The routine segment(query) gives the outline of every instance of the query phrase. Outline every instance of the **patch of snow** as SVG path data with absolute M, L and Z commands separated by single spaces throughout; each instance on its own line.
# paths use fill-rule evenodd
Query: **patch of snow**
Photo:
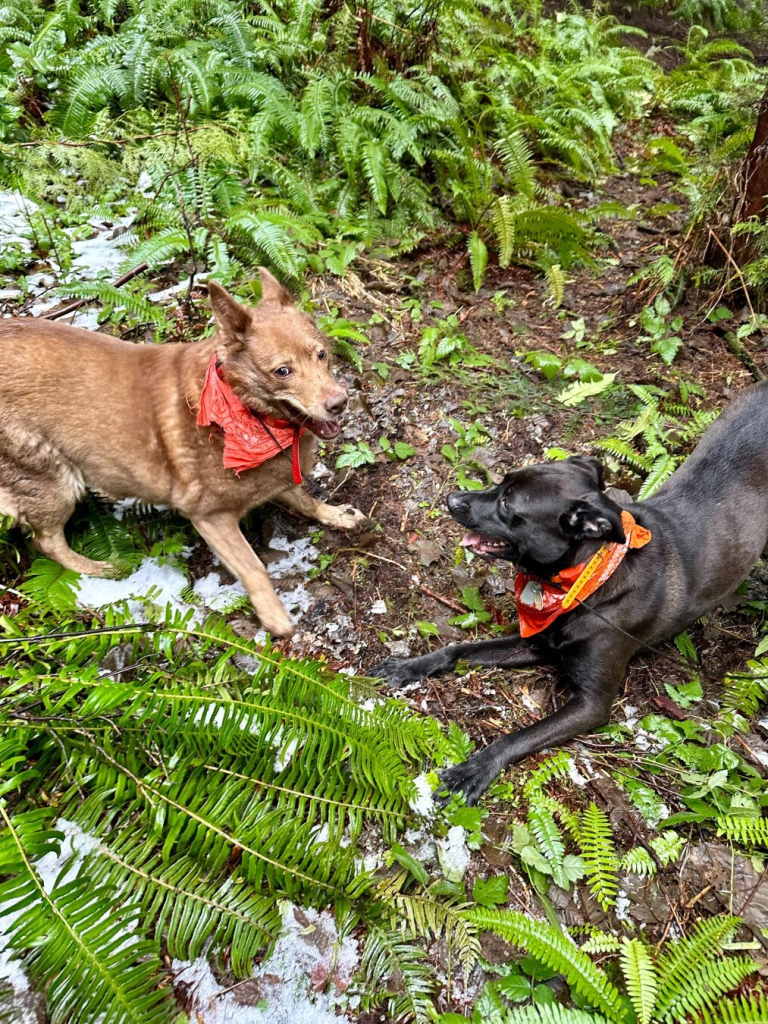
M 444 876 L 448 881 L 455 882 L 461 881 L 470 863 L 470 853 L 465 841 L 465 829 L 460 826 L 454 826 L 449 829 L 447 836 L 437 841 L 438 859 Z
M 126 511 L 134 507 L 138 504 L 138 500 L 134 498 L 127 498 L 117 501 L 112 508 L 112 513 L 115 519 L 122 521 Z
M 150 174 L 146 170 L 142 170 L 136 184 L 136 191 L 145 198 L 152 198 L 155 196 L 156 190 Z
M 311 833 L 312 845 L 318 845 L 328 843 L 329 839 L 329 827 L 327 821 L 320 826 L 316 826 Z
M 532 697 L 525 693 L 521 693 L 520 696 L 521 701 L 527 710 L 537 713 L 541 712 L 541 706 L 538 702 L 534 701 Z
M 383 599 L 379 599 L 372 604 L 370 608 L 370 613 L 378 615 L 387 613 L 387 607 L 385 602 Z
M 192 1005 L 192 1016 L 211 1024 L 340 1024 L 335 1008 L 347 999 L 345 994 L 357 967 L 359 956 L 356 939 L 349 937 L 340 940 L 334 919 L 328 911 L 300 910 L 285 900 L 281 906 L 283 931 L 271 955 L 255 969 L 251 980 L 243 985 L 225 989 L 216 980 L 206 959 L 201 957 L 192 962 L 174 960 L 172 966 L 175 976 L 174 985 L 183 988 Z M 245 995 L 250 1006 L 242 1001 Z
M 629 910 L 631 903 L 626 891 L 620 889 L 617 894 L 615 910 L 615 915 L 618 921 L 623 921 L 629 919 Z
M 156 303 L 163 303 L 173 298 L 181 292 L 189 289 L 191 284 L 196 283 L 205 283 L 208 279 L 208 273 L 203 273 L 195 276 L 195 282 L 190 278 L 161 290 L 156 292 L 148 293 L 145 297 L 150 301 Z
M 231 610 L 237 606 L 248 593 L 241 582 L 237 581 L 230 584 L 222 584 L 220 574 L 216 572 L 212 572 L 196 581 L 193 587 L 193 591 L 206 607 L 215 611 L 226 612 Z
M 384 642 L 385 644 L 393 656 L 406 658 L 410 656 L 410 645 L 408 641 L 403 639 Z
M 431 786 L 425 774 L 421 774 L 413 781 L 416 789 L 416 796 L 409 801 L 410 808 L 417 814 L 424 816 L 431 816 L 434 812 L 434 801 Z
M 98 319 L 99 313 L 99 309 L 93 309 L 79 310 L 70 318 L 63 318 L 62 321 L 70 326 L 76 327 L 80 329 L 96 331 L 99 327 L 99 323 Z
M 92 238 L 72 241 L 72 248 L 75 255 L 70 275 L 75 280 L 90 280 L 101 277 L 115 278 L 126 257 L 121 245 L 128 240 L 129 235 L 126 229 L 132 225 L 135 218 L 135 213 L 130 213 L 113 222 L 111 226 L 106 225 L 103 221 L 95 220 L 89 223 L 96 229 L 96 233 Z
M 77 589 L 76 599 L 79 605 L 89 608 L 99 608 L 127 601 L 129 613 L 136 622 L 147 622 L 146 612 L 142 598 L 146 599 L 151 593 L 151 602 L 162 607 L 169 605 L 175 610 L 186 612 L 190 606 L 180 598 L 188 583 L 186 573 L 175 566 L 167 563 L 162 564 L 157 558 L 147 556 L 131 575 L 121 580 L 110 579 L 102 577 L 81 576 L 75 585 Z
M 4 246 L 16 244 L 26 252 L 31 252 L 32 247 L 31 242 L 27 235 L 30 229 L 29 224 L 29 216 L 39 208 L 37 204 L 23 196 L 17 190 L 12 192 L 0 191 L 0 222 L 3 226 L 0 240 Z
M 653 735 L 643 728 L 639 728 L 635 736 L 635 745 L 640 751 L 647 752 L 658 753 L 662 751 L 668 744 L 666 740 L 660 737 Z
M 310 537 L 306 537 L 292 540 L 282 535 L 276 535 L 270 541 L 270 549 L 286 552 L 285 556 L 267 564 L 267 570 L 271 579 L 281 579 L 287 576 L 297 574 L 306 574 L 313 566 L 319 554 L 318 550 L 312 542 Z
M 274 760 L 274 770 L 279 773 L 285 769 L 290 763 L 298 747 L 299 743 L 298 739 L 295 738 L 291 740 L 280 749 Z
M 579 770 L 573 758 L 569 759 L 568 774 L 571 780 L 578 786 L 583 788 L 588 785 L 589 779 L 583 774 Z

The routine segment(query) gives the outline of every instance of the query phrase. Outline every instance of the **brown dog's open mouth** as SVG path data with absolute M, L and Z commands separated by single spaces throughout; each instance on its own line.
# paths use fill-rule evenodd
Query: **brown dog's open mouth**
M 499 557 L 509 551 L 509 545 L 506 541 L 486 535 L 478 533 L 468 532 L 462 538 L 460 542 L 460 546 L 467 548 L 474 554 L 484 557 Z
M 310 419 L 305 419 L 302 425 L 306 426 L 310 431 L 323 440 L 331 440 L 338 436 L 340 431 L 340 427 L 338 423 L 334 421 L 322 421 Z

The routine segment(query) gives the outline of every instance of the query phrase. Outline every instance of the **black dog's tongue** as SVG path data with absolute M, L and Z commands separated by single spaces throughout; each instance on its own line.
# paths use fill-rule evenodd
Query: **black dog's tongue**
M 472 551 L 482 553 L 492 553 L 508 547 L 505 541 L 483 534 L 471 532 L 467 532 L 460 541 L 460 545 Z

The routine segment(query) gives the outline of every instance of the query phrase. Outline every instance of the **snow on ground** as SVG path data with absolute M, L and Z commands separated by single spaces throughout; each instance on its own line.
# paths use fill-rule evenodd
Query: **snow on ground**
M 77 583 L 77 603 L 86 608 L 97 609 L 127 601 L 129 613 L 135 622 L 147 622 L 145 603 L 142 599 L 150 598 L 154 604 L 165 606 L 169 605 L 176 611 L 186 612 L 191 606 L 181 600 L 181 594 L 188 584 L 187 574 L 175 565 L 161 562 L 158 558 L 148 557 L 128 577 L 118 580 L 101 577 L 81 576 Z
M 461 881 L 469 865 L 471 855 L 465 841 L 465 829 L 460 826 L 452 826 L 446 836 L 438 841 L 437 848 L 439 862 L 444 876 L 448 881 L 457 882 Z
M 222 612 L 233 610 L 247 597 L 245 589 L 239 581 L 224 584 L 221 572 L 213 571 L 193 583 L 192 592 L 199 603 L 192 603 L 181 597 L 190 582 L 186 571 L 171 562 L 164 562 L 155 557 L 146 557 L 130 575 L 122 579 L 81 576 L 75 585 L 77 603 L 84 608 L 97 609 L 128 601 L 129 614 L 135 622 L 147 622 L 146 601 L 184 613 L 193 610 L 193 621 L 201 621 L 205 616 L 204 609 Z M 308 536 L 291 542 L 283 536 L 276 536 L 271 543 L 271 548 L 284 554 L 268 564 L 268 574 L 274 582 L 289 576 L 305 575 L 317 558 L 318 551 Z M 311 607 L 312 597 L 302 582 L 294 586 L 275 589 L 293 621 L 297 622 Z M 116 518 L 120 519 L 128 503 L 122 502 L 115 508 Z M 263 639 L 266 634 L 261 630 L 254 639 Z
M 88 222 L 95 232 L 91 238 L 73 241 L 72 248 L 75 255 L 69 277 L 75 280 L 91 280 L 104 277 L 110 279 L 117 277 L 121 266 L 125 260 L 124 244 L 130 239 L 129 229 L 135 218 L 135 210 L 114 221 L 105 221 L 97 218 Z
M 0 222 L 3 226 L 0 238 L 4 246 L 16 245 L 25 252 L 30 252 L 32 247 L 29 237 L 30 227 L 29 221 L 30 215 L 38 209 L 38 205 L 32 201 L 24 197 L 17 191 L 10 192 L 0 191 Z
M 427 778 L 426 774 L 421 774 L 414 781 L 416 792 L 416 796 L 410 800 L 409 804 L 411 809 L 417 814 L 423 816 L 431 816 L 435 810 L 433 795 L 431 786 Z
M 173 960 L 174 984 L 192 1003 L 192 1011 L 208 1024 L 340 1024 L 336 1010 L 346 1001 L 345 993 L 356 969 L 359 957 L 356 939 L 348 937 L 340 940 L 333 916 L 328 911 L 302 910 L 286 901 L 281 904 L 283 931 L 271 955 L 254 970 L 252 978 L 240 984 L 219 984 L 204 956 L 192 962 Z
M 52 293 L 56 286 L 66 281 L 80 282 L 101 278 L 114 279 L 126 258 L 125 245 L 130 236 L 129 231 L 136 213 L 130 212 L 112 222 L 94 218 L 88 222 L 93 234 L 87 239 L 72 239 L 72 265 L 66 273 L 37 270 L 26 276 L 26 285 L 31 296 L 36 299 L 28 313 L 38 317 L 61 303 L 63 298 Z M 39 206 L 16 191 L 0 191 L 0 243 L 5 247 L 16 246 L 26 253 L 31 253 L 32 246 L 30 218 Z M 88 308 L 79 311 L 63 322 L 86 329 L 96 329 L 98 325 L 98 309 Z M 20 294 L 17 289 L 6 289 L 5 298 L 15 298 Z

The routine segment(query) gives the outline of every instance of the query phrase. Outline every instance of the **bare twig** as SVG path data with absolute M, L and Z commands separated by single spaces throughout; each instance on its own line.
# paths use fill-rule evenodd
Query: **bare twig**
M 708 226 L 708 231 L 711 238 L 722 251 L 728 261 L 733 267 L 740 282 L 753 322 L 757 319 L 751 300 L 746 282 L 741 269 L 733 258 L 732 254 L 728 251 L 709 225 Z
M 7 148 L 38 148 L 46 146 L 60 146 L 70 148 L 83 148 L 98 145 L 127 145 L 138 141 L 151 140 L 157 138 L 182 134 L 179 130 L 173 130 L 156 133 L 142 134 L 131 137 L 117 138 L 91 139 L 83 141 L 57 140 L 40 140 L 28 142 L 6 143 Z M 207 130 L 211 126 L 205 125 L 199 127 L 187 129 L 189 133 Z
M 87 298 L 79 299 L 62 308 L 42 315 L 39 319 L 55 320 L 74 312 L 89 303 L 96 300 L 97 296 Z M 148 269 L 148 263 L 143 262 L 127 272 L 113 282 L 113 287 L 119 287 L 131 280 Z

